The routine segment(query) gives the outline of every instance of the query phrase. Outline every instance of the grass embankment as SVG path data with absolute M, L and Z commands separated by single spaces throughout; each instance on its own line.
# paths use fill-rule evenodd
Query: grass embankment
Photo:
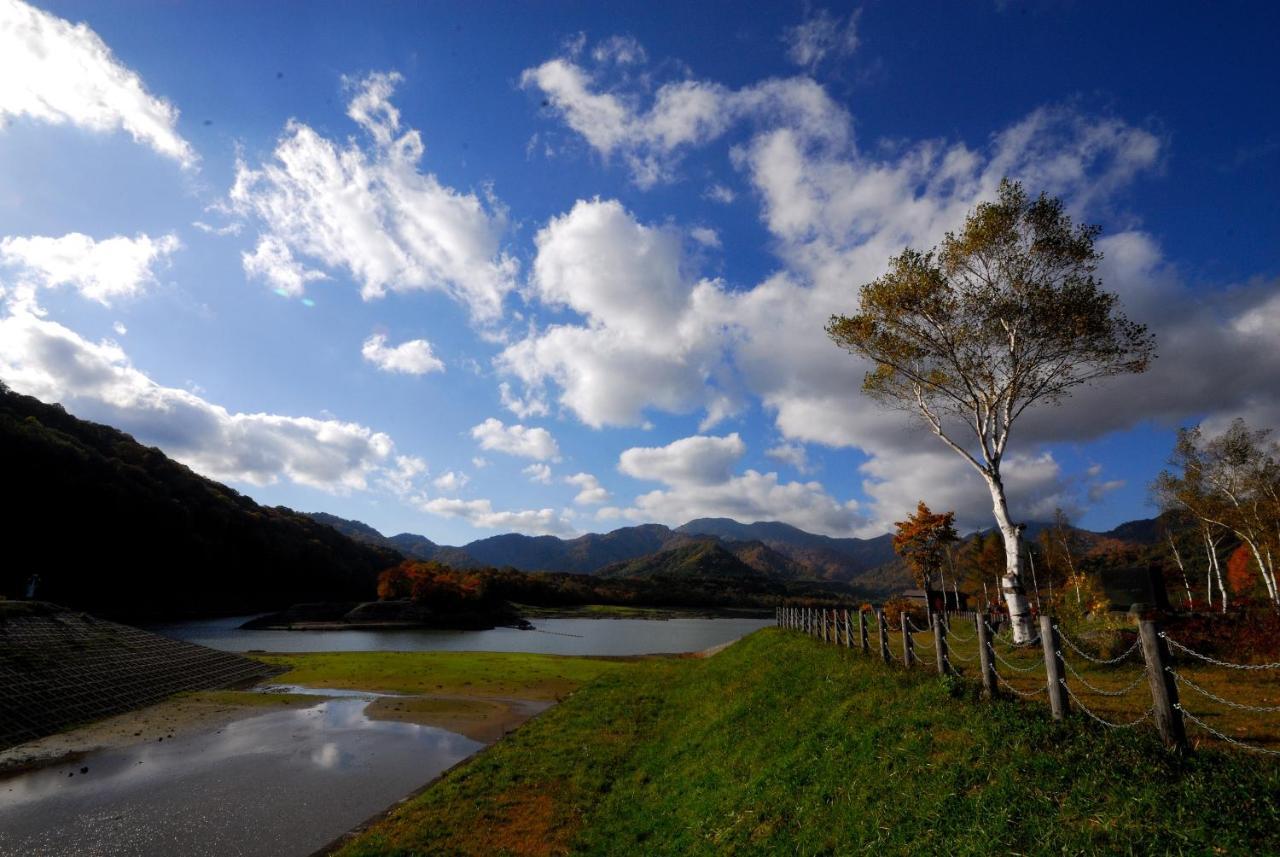
M 456 695 L 533 700 L 557 700 L 584 684 L 627 667 L 629 662 L 621 659 L 590 658 L 518 653 L 436 652 L 339 652 L 255 656 L 267 663 L 287 667 L 289 671 L 272 679 L 271 683 L 418 695 Z
M 770 609 L 742 608 L 712 608 L 644 607 L 597 604 L 557 607 L 542 607 L 533 605 L 513 604 L 517 611 L 526 618 L 654 619 L 659 620 L 682 618 L 725 618 L 729 617 L 772 618 L 773 614 Z
M 802 637 L 767 629 L 709 660 L 651 660 L 605 676 L 402 806 L 340 852 L 345 855 L 426 854 L 549 854 L 848 853 L 866 851 L 903 854 L 1078 853 L 1144 854 L 1274 852 L 1280 848 L 1280 766 L 1251 757 L 1207 751 L 1182 758 L 1164 751 L 1149 733 L 1101 732 L 1078 720 L 1055 725 L 1040 706 L 976 700 L 964 685 L 898 669 Z

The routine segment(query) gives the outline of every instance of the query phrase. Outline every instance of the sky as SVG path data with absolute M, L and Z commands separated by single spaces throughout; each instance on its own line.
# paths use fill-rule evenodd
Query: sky
M 0 381 L 82 417 L 109 424 L 265 504 L 327 512 L 454 545 L 503 531 L 567 536 L 650 521 L 675 526 L 697 516 L 782 521 L 829 536 L 877 536 L 923 501 L 956 512 L 963 529 L 991 526 L 991 498 L 975 471 L 904 414 L 882 409 L 859 392 L 866 365 L 830 343 L 822 328 L 831 314 L 856 312 L 858 291 L 906 247 L 929 249 L 1007 177 L 1063 199 L 1077 221 L 1101 225 L 1102 283 L 1156 336 L 1158 357 L 1149 372 L 1083 389 L 1060 406 L 1029 411 L 1014 427 L 1004 470 L 1015 518 L 1044 521 L 1060 506 L 1091 530 L 1151 515 L 1147 486 L 1166 461 L 1177 426 L 1201 424 L 1212 434 L 1240 415 L 1259 428 L 1280 424 L 1280 241 L 1280 112 L 1271 105 L 1280 77 L 1275 4 L 1170 4 L 1157 16 L 1146 3 L 648 3 L 292 3 L 0 2 Z

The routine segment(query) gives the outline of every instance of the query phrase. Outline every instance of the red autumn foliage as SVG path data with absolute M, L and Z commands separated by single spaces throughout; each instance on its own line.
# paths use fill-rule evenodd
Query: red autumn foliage
M 1226 582 L 1229 589 L 1234 595 L 1243 596 L 1250 594 L 1254 587 L 1257 580 L 1253 567 L 1253 558 L 1247 546 L 1241 545 L 1230 554 L 1227 562 L 1226 575 Z

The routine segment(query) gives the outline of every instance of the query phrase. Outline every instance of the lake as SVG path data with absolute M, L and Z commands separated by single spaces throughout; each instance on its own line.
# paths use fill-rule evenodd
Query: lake
M 638 619 L 594 619 L 572 618 L 533 620 L 536 630 L 527 631 L 505 628 L 477 631 L 411 630 L 358 630 L 308 631 L 242 630 L 238 627 L 253 616 L 245 616 L 150 627 L 152 632 L 218 649 L 240 652 L 259 650 L 271 652 L 364 651 L 460 651 L 521 652 L 563 655 L 616 656 L 697 652 L 738 639 L 754 631 L 773 624 L 772 618 L 675 618 L 664 620 Z

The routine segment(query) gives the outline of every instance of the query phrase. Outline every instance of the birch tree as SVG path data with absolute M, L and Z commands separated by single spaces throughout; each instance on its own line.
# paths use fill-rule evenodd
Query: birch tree
M 1114 375 L 1145 371 L 1154 353 L 1154 340 L 1145 327 L 1123 316 L 1116 295 L 1104 291 L 1097 276 L 1099 227 L 1073 224 L 1060 200 L 1042 194 L 1032 200 L 1017 182 L 1001 182 L 996 201 L 978 204 L 957 233 L 950 233 L 928 253 L 909 248 L 890 260 L 887 273 L 860 288 L 860 303 L 856 314 L 832 316 L 825 330 L 837 345 L 871 362 L 862 390 L 883 404 L 903 409 L 919 418 L 941 441 L 974 468 L 989 488 L 995 521 L 1003 538 L 1006 562 L 1001 586 L 1017 644 L 1036 639 L 1024 584 L 1022 540 L 1024 525 L 1012 517 L 1001 470 L 1015 422 L 1032 406 L 1057 404 L 1078 387 Z
M 1247 547 L 1256 565 L 1270 601 L 1280 609 L 1280 591 L 1275 568 L 1276 554 L 1280 549 L 1280 504 L 1275 500 L 1280 494 L 1280 465 L 1273 454 L 1268 430 L 1252 430 L 1242 419 L 1236 419 L 1222 434 L 1206 440 L 1199 427 L 1179 429 L 1169 464 L 1175 469 L 1162 471 L 1153 484 L 1153 492 L 1163 507 L 1189 513 L 1200 521 L 1212 570 L 1217 573 L 1223 609 L 1226 605 L 1226 590 L 1222 583 L 1213 531 L 1228 531 Z

